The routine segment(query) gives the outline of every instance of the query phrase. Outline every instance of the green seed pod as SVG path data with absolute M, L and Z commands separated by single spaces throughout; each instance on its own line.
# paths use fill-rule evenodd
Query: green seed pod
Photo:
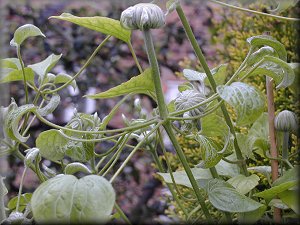
M 201 94 L 201 93 L 194 90 L 188 90 L 181 92 L 177 97 L 174 102 L 176 111 L 178 111 L 186 109 L 194 106 L 200 103 L 206 99 L 204 95 Z M 201 106 L 190 111 L 189 111 L 191 116 L 195 116 L 199 115 L 203 113 L 205 109 L 205 105 L 203 105 Z
M 275 129 L 279 131 L 288 132 L 297 132 L 298 126 L 298 120 L 296 114 L 288 110 L 283 110 L 285 111 L 281 111 L 275 118 Z
M 120 21 L 121 25 L 122 26 L 126 29 L 133 30 L 137 29 L 142 30 L 154 29 L 161 28 L 165 23 L 165 16 L 161 8 L 154 4 L 150 3 L 140 3 L 128 8 L 122 12 Z

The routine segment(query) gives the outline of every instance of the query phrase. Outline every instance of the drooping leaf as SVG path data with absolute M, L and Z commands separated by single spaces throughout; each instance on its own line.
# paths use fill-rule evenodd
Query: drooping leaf
M 284 203 L 296 213 L 299 215 L 300 214 L 299 205 L 299 192 L 294 190 L 287 190 L 278 194 L 278 196 L 282 201 Z
M 59 175 L 42 183 L 35 191 L 31 199 L 31 203 L 33 215 L 37 223 L 85 223 L 104 223 L 108 221 L 112 212 L 115 201 L 115 193 L 113 187 L 105 178 L 95 175 L 89 175 L 79 179 L 72 175 Z
M 284 45 L 272 37 L 267 35 L 257 35 L 259 36 L 254 36 L 247 39 L 247 42 L 252 46 L 250 47 L 255 47 L 268 46 L 274 49 L 278 55 L 280 59 L 281 59 L 286 62 L 287 60 L 287 53 L 285 48 Z
M 253 196 L 261 197 L 265 199 L 267 200 L 265 201 L 269 201 L 277 195 L 284 191 L 288 190 L 290 188 L 295 187 L 293 186 L 297 185 L 298 181 L 288 181 L 276 186 L 261 192 L 253 194 L 255 195 Z
M 78 172 L 83 172 L 89 174 L 91 174 L 92 173 L 89 168 L 85 165 L 81 163 L 77 162 L 73 162 L 75 163 L 71 163 L 66 166 L 64 170 L 65 174 L 69 174 L 71 175 Z
M 155 90 L 153 81 L 152 77 L 152 73 L 150 68 L 149 68 L 139 75 L 132 78 L 128 81 L 110 89 L 104 92 L 99 93 L 97 94 L 84 96 L 86 97 L 94 99 L 112 98 L 115 97 L 131 93 L 134 94 L 135 92 L 135 94 L 139 93 L 146 94 L 155 99 Z
M 91 17 L 78 17 L 68 13 L 64 13 L 59 16 L 53 16 L 49 18 L 54 18 L 71 22 L 80 26 L 96 31 L 109 35 L 111 35 L 125 42 L 129 43 L 130 41 L 131 35 L 131 31 L 125 29 L 121 26 L 119 21 L 110 18 L 97 16 Z
M 231 185 L 224 181 L 219 179 L 213 179 L 209 181 L 208 181 L 206 189 L 210 201 L 213 206 L 220 210 L 228 212 L 248 212 L 253 211 L 257 209 L 263 205 L 241 194 L 234 189 Z
M 166 3 L 166 7 L 168 11 L 168 13 L 170 13 L 174 11 L 177 7 L 178 6 L 180 5 L 180 0 L 168 0 Z
M 30 69 L 31 67 L 33 71 L 39 75 L 40 85 L 44 81 L 44 77 L 45 79 L 47 73 L 56 65 L 60 58 L 61 58 L 62 54 L 58 55 L 52 54 L 51 55 L 47 57 L 47 58 L 40 62 L 35 64 L 29 65 L 28 66 Z
M 238 220 L 240 224 L 253 224 L 259 220 L 264 214 L 267 208 L 267 206 L 265 205 L 263 205 L 257 209 L 253 211 L 241 213 L 238 213 Z
M 28 149 L 24 152 L 26 152 L 26 155 L 24 161 L 25 164 L 28 168 L 33 162 L 37 161 L 38 163 L 41 159 L 39 152 L 39 149 L 37 148 L 30 148 L 32 149 Z
M 55 84 L 62 84 L 66 83 L 72 79 L 72 76 L 69 75 L 64 73 L 60 73 L 56 75 L 53 82 Z M 74 90 L 76 89 L 77 85 L 75 80 L 73 80 L 70 85 L 74 88 Z
M 242 194 L 246 194 L 258 185 L 258 182 L 260 179 L 257 175 L 253 174 L 247 177 L 241 174 L 240 175 L 233 177 L 226 181 L 230 184 L 240 193 Z
M 1 68 L 8 68 L 12 69 L 19 70 L 21 69 L 21 65 L 19 59 L 17 58 L 4 58 L 6 59 L 1 59 L 0 62 Z
M 19 210 L 22 212 L 25 208 L 28 203 L 30 203 L 31 197 L 32 197 L 32 193 L 24 193 L 23 195 L 22 193 L 20 197 Z M 18 197 L 17 195 L 16 197 L 12 198 L 8 203 L 7 207 L 11 210 L 15 210 L 17 205 Z
M 23 42 L 25 40 L 30 37 L 38 36 L 42 36 L 45 37 L 45 36 L 38 27 L 35 26 L 31 24 L 26 24 L 20 27 L 15 31 L 13 39 L 10 41 L 10 45 L 15 47 L 20 46 Z
M 278 4 L 276 8 L 274 9 L 269 9 L 270 12 L 275 13 L 280 13 L 290 8 L 295 6 L 299 1 L 300 0 L 276 0 L 277 4 Z
M 13 140 L 20 142 L 25 142 L 28 140 L 29 136 L 23 137 L 19 132 L 18 126 L 21 119 L 23 115 L 27 114 L 29 112 L 34 112 L 36 109 L 35 105 L 31 104 L 23 105 L 19 107 L 17 107 L 16 103 L 11 103 L 15 105 L 11 111 L 7 114 L 7 116 L 6 120 L 4 124 L 4 129 L 8 137 L 12 139 Z
M 11 69 L 6 70 L 6 72 L 3 70 L 1 71 L 2 73 L 0 81 L 0 83 L 6 83 L 15 81 L 19 81 L 23 80 L 23 73 L 21 69 L 19 70 Z M 26 80 L 27 81 L 32 84 L 34 83 L 34 73 L 32 69 L 27 67 L 23 69 L 25 70 L 24 71 Z
M 50 100 L 47 105 L 42 108 L 37 110 L 37 111 L 41 116 L 45 116 L 50 114 L 56 109 L 60 102 L 60 96 L 57 94 L 53 94 Z
M 236 122 L 238 126 L 242 126 L 250 124 L 254 122 L 261 114 L 264 110 L 265 102 L 264 96 L 254 87 L 244 83 L 240 82 L 233 82 L 230 86 L 226 86 L 222 85 L 217 87 L 217 91 L 221 98 L 234 108 L 237 113 L 237 118 Z
M 65 152 L 65 146 L 68 142 L 68 140 L 63 137 L 58 130 L 50 129 L 39 134 L 39 135 L 36 140 L 36 147 L 40 149 L 40 152 L 41 156 L 47 159 L 52 160 L 59 160 L 63 159 Z
M 270 55 L 275 55 L 275 50 L 272 48 L 268 46 L 263 46 L 265 47 L 262 47 L 256 51 L 251 54 L 247 60 L 247 65 L 250 66 L 254 65 L 255 64 L 264 58 L 265 56 Z

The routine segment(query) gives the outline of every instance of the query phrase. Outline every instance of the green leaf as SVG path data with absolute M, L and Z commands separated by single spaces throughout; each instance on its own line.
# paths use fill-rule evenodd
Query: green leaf
M 230 184 L 240 193 L 242 194 L 246 194 L 258 185 L 258 182 L 260 179 L 257 175 L 253 174 L 247 177 L 241 174 L 240 175 L 233 177 L 226 181 Z
M 229 128 L 228 127 L 224 119 L 224 118 L 221 117 L 215 114 L 209 114 L 209 115 L 202 118 L 201 119 L 201 134 L 209 137 L 224 136 L 228 135 Z
M 76 161 L 85 162 L 86 162 L 91 159 L 94 153 L 94 143 L 92 142 L 84 142 L 70 141 L 66 144 L 65 149 L 65 154 L 71 158 Z
M 272 199 L 268 204 L 268 206 L 273 207 L 274 207 L 284 210 L 289 209 L 289 207 L 284 203 L 282 203 L 284 202 L 280 199 L 275 198 L 277 199 Z
M 250 124 L 254 122 L 261 114 L 264 110 L 265 105 L 265 101 L 264 97 L 259 90 L 254 87 L 244 83 L 240 82 L 233 82 L 230 86 L 226 86 L 222 85 L 217 87 L 217 91 L 221 98 L 234 108 L 237 114 L 237 118 L 236 122 L 238 126 L 242 126 Z
M 21 45 L 23 42 L 25 40 L 30 37 L 39 36 L 47 37 L 41 32 L 41 31 L 39 28 L 31 24 L 26 24 L 20 27 L 15 31 L 13 39 L 10 41 L 10 45 L 13 46 L 17 47 Z
M 235 176 L 239 174 L 239 169 L 237 165 L 228 163 L 222 160 L 215 167 L 219 175 L 233 177 L 231 176 Z M 199 186 L 199 187 L 203 188 L 202 184 L 209 180 L 213 178 L 209 169 L 197 168 L 192 168 L 191 170 L 193 175 L 197 181 Z M 177 172 L 173 172 L 174 179 L 176 184 L 181 185 L 192 188 L 192 186 L 187 175 L 185 171 L 175 171 Z M 172 181 L 170 173 L 158 173 L 163 179 L 166 183 L 172 183 Z
M 38 223 L 47 223 L 51 222 L 56 224 L 61 223 L 104 223 L 108 221 L 112 212 L 115 201 L 115 193 L 113 187 L 105 178 L 95 175 L 88 175 L 78 180 L 74 175 L 59 175 L 44 182 L 35 190 L 31 199 L 31 203 L 34 220 Z
M 299 195 L 298 191 L 292 190 L 287 190 L 278 194 L 278 196 L 282 201 L 284 203 L 296 213 L 299 215 L 300 214 L 299 205 Z
M 23 74 L 22 70 L 7 69 L 6 72 L 3 70 L 1 71 L 2 73 L 0 81 L 0 83 L 6 83 L 15 81 L 19 81 L 23 80 Z M 24 67 L 25 78 L 26 76 L 26 81 L 27 81 L 32 84 L 34 83 L 34 73 L 32 69 L 26 67 L 25 69 Z
M 271 174 L 271 166 L 257 166 L 255 167 L 248 167 L 247 170 L 252 171 L 253 171 L 263 174 L 267 177 Z
M 257 209 L 253 211 L 241 213 L 238 213 L 238 220 L 240 224 L 253 224 L 259 220 L 264 214 L 267 208 L 267 206 L 263 205 Z
M 300 63 L 289 63 L 290 67 L 294 70 L 295 78 L 293 84 L 289 87 L 291 90 L 295 95 L 295 96 L 299 96 L 299 88 L 298 88 L 300 80 L 299 81 L 300 75 Z
M 111 35 L 127 43 L 131 42 L 130 41 L 131 35 L 131 31 L 127 30 L 122 27 L 121 28 L 120 21 L 105 17 L 93 16 L 95 17 L 78 17 L 68 13 L 64 13 L 59 16 L 53 16 L 49 18 L 54 18 L 71 22 L 80 26 L 109 35 Z
M 53 82 L 55 84 L 62 84 L 66 83 L 72 79 L 73 77 L 67 74 L 64 73 L 60 73 L 56 75 Z M 74 90 L 76 89 L 77 85 L 75 80 L 73 80 L 70 85 L 74 88 Z
M 19 210 L 22 212 L 30 201 L 32 196 L 32 193 L 25 193 L 20 196 Z M 18 196 L 15 196 L 15 197 L 11 199 L 8 203 L 7 208 L 8 206 L 9 210 L 13 210 L 12 211 L 16 209 L 18 198 Z
M 61 58 L 62 54 L 58 55 L 52 54 L 51 55 L 47 57 L 47 58 L 40 62 L 35 64 L 29 65 L 28 66 L 30 69 L 31 67 L 33 71 L 39 75 L 40 84 L 42 84 L 44 80 L 44 79 L 49 71 L 56 65 L 60 58 Z
M 297 165 L 295 165 L 294 168 L 293 168 L 289 170 L 284 172 L 284 174 L 273 182 L 272 187 L 277 186 L 283 183 L 291 181 L 295 181 L 299 180 L 299 166 Z
M 81 163 L 77 162 L 73 162 L 75 163 L 71 163 L 66 166 L 64 170 L 65 174 L 69 174 L 71 175 L 78 172 L 82 172 L 85 173 L 90 174 L 92 173 L 89 168 L 85 165 Z
M 21 68 L 20 62 L 18 58 L 4 58 L 6 59 L 1 59 L 0 62 L 1 68 L 8 68 L 18 70 L 22 69 Z
M 252 151 L 253 149 L 253 142 L 247 135 L 240 133 L 236 133 L 236 138 L 239 146 L 242 152 L 242 154 L 245 158 L 249 158 L 254 159 L 254 156 Z
M 278 55 L 280 59 L 281 59 L 286 62 L 287 60 L 287 53 L 285 48 L 283 44 L 282 44 L 278 41 L 272 37 L 267 35 L 257 35 L 259 36 L 254 36 L 247 39 L 247 42 L 252 46 L 250 47 L 255 47 L 268 46 L 274 49 Z
M 29 166 L 35 161 L 40 162 L 41 160 L 40 154 L 39 153 L 39 149 L 37 148 L 31 148 L 26 150 L 25 149 L 26 155 L 24 161 L 24 162 L 27 167 L 31 167 Z
M 36 147 L 40 149 L 40 152 L 41 156 L 52 161 L 59 160 L 63 159 L 65 152 L 65 146 L 68 142 L 68 140 L 63 137 L 58 130 L 52 129 L 50 129 L 39 134 L 39 135 L 36 140 Z
M 250 55 L 247 61 L 247 65 L 250 66 L 251 66 L 263 59 L 265 56 L 270 55 L 275 55 L 275 53 L 274 49 L 268 46 L 263 46 L 265 47 L 262 47 Z
M 178 185 L 182 185 L 187 187 L 192 188 L 192 186 L 187 175 L 185 171 L 177 171 L 172 173 L 174 177 L 175 183 Z M 196 180 L 204 180 L 211 179 L 213 178 L 209 170 L 209 169 L 196 168 L 192 168 L 191 170 L 193 175 Z M 158 175 L 160 175 L 166 183 L 173 183 L 171 177 L 170 173 L 158 173 Z
M 53 94 L 48 104 L 42 108 L 37 110 L 37 111 L 41 116 L 45 116 L 50 114 L 56 109 L 60 102 L 60 96 L 57 94 Z
M 7 115 L 7 117 L 4 124 L 4 129 L 8 137 L 12 139 L 13 140 L 20 142 L 25 142 L 28 140 L 29 136 L 23 137 L 19 132 L 18 126 L 21 119 L 23 115 L 27 114 L 29 112 L 33 112 L 37 109 L 36 108 L 33 104 L 24 105 L 19 107 L 17 107 L 16 103 L 11 103 L 14 104 L 13 108 Z
M 209 181 L 208 181 L 207 185 L 206 190 L 208 194 L 208 197 L 212 205 L 218 209 L 227 212 L 247 212 L 255 210 L 262 206 L 263 205 L 241 194 L 234 189 L 231 185 L 224 181 L 219 179 L 214 179 Z
M 8 192 L 8 191 L 5 185 L 3 180 L 6 178 L 0 175 L 0 198 L 2 199 Z
M 289 181 L 284 183 L 283 183 L 279 185 L 266 190 L 258 193 L 255 193 L 254 196 L 259 197 L 266 199 L 266 201 L 269 201 L 277 195 L 282 192 L 289 189 L 290 188 L 295 187 L 293 186 L 297 185 L 298 181 Z
M 265 152 L 269 150 L 269 130 L 268 115 L 267 113 L 263 113 L 253 124 L 249 130 L 248 134 L 249 146 L 251 142 L 251 144 L 252 150 L 256 150 L 256 153 L 260 154 L 263 158 L 264 156 L 263 152 Z
M 98 99 L 111 98 L 131 93 L 131 94 L 135 94 L 139 93 L 146 94 L 155 99 L 155 89 L 152 77 L 152 73 L 150 68 L 149 68 L 139 75 L 132 78 L 128 81 L 110 89 L 104 92 L 93 95 L 88 95 L 84 97 L 86 97 L 94 99 Z
M 218 154 L 221 148 L 213 139 L 206 137 L 202 135 L 199 134 L 195 136 L 195 140 L 199 143 L 202 150 L 201 153 L 201 157 L 203 161 L 197 166 L 200 166 L 202 168 L 209 168 L 213 167 L 221 160 L 222 156 L 221 154 Z

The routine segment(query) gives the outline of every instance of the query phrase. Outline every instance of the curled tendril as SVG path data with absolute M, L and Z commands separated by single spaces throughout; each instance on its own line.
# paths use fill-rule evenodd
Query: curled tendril
M 141 30 L 156 29 L 162 27 L 165 23 L 165 17 L 164 13 L 161 8 L 154 4 L 150 3 L 140 3 L 133 6 L 132 6 L 128 8 L 122 12 L 120 21 L 122 26 L 126 29 L 133 30 L 137 29 Z

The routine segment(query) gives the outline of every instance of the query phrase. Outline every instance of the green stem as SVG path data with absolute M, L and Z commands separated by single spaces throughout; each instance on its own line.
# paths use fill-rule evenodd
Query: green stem
M 159 111 L 159 114 L 162 120 L 163 120 L 167 119 L 168 115 L 168 114 L 165 102 L 161 84 L 160 73 L 158 64 L 153 43 L 151 32 L 150 30 L 145 30 L 143 31 L 145 42 L 145 44 L 149 61 L 150 66 L 152 71 L 152 76 L 155 88 L 155 91 L 157 99 L 157 103 Z
M 255 14 L 262 16 L 266 16 L 274 18 L 281 20 L 289 21 L 294 22 L 300 21 L 300 19 L 296 18 L 292 18 L 279 16 L 271 14 L 261 12 L 244 8 L 228 4 L 219 1 L 213 0 L 208 0 L 210 1 L 217 4 L 228 7 L 233 9 L 238 10 Z
M 48 94 L 57 92 L 62 89 L 69 85 L 74 80 L 78 77 L 91 62 L 92 60 L 98 52 L 104 45 L 109 39 L 111 36 L 112 35 L 108 35 L 99 45 L 88 59 L 81 69 L 67 82 L 61 86 L 53 90 L 47 91 L 46 93 Z
M 157 98 L 157 102 L 160 116 L 164 123 L 163 125 L 172 143 L 181 162 L 184 168 L 191 183 L 200 205 L 207 219 L 211 222 L 211 216 L 204 201 L 204 199 L 201 193 L 197 183 L 188 164 L 187 160 L 179 144 L 173 131 L 172 126 L 170 121 L 166 120 L 168 117 L 168 113 L 164 99 L 164 95 L 162 90 L 160 77 L 160 73 L 156 57 L 150 30 L 144 30 L 143 33 L 144 35 L 146 48 L 150 66 L 151 66 L 154 85 Z
M 144 138 L 141 142 L 139 142 L 136 146 L 131 152 L 128 157 L 127 157 L 119 168 L 110 180 L 110 182 L 111 184 L 118 175 L 119 175 L 131 158 L 135 153 L 141 146 L 146 141 L 147 137 L 148 137 L 159 128 L 162 124 L 162 122 L 159 122 Z
M 116 202 L 114 205 L 114 206 L 116 210 L 124 221 L 128 224 L 131 225 L 131 222 L 130 221 L 123 211 Z
M 216 88 L 217 86 L 212 74 L 209 68 L 205 58 L 199 46 L 190 26 L 185 15 L 181 6 L 179 5 L 176 9 L 177 12 L 180 19 L 182 23 L 188 38 L 194 50 L 196 55 L 206 74 L 211 86 L 213 91 L 216 93 Z M 243 156 L 238 144 L 235 132 L 234 127 L 231 120 L 225 105 L 224 103 L 221 103 L 221 109 L 223 113 L 225 120 L 226 124 L 229 126 L 231 134 L 233 135 L 234 139 L 234 146 L 236 155 L 238 160 L 242 160 L 243 162 L 241 166 L 241 171 L 244 175 L 248 176 L 248 174 L 249 174 L 247 170 L 246 163 Z
M 24 64 L 22 59 L 20 50 L 20 46 L 18 46 L 17 49 L 17 56 L 19 60 L 21 66 L 23 78 L 24 85 L 25 97 L 25 104 L 28 104 L 29 103 L 28 90 L 26 77 L 25 73 Z
M 16 211 L 19 212 L 20 198 L 22 193 L 23 183 L 25 176 L 25 175 L 27 171 L 27 167 L 25 165 L 24 170 L 25 171 L 23 171 L 20 183 L 20 185 L 19 189 L 17 202 L 16 207 Z
M 287 162 L 289 157 L 288 147 L 289 139 L 289 133 L 290 132 L 287 131 L 283 132 L 283 136 L 282 151 L 282 158 L 284 162 Z M 289 169 L 290 166 L 289 165 L 285 163 L 285 168 L 288 169 Z
M 131 42 L 128 42 L 128 46 L 131 53 L 136 64 L 138 68 L 140 73 L 144 72 L 143 71 L 143 70 L 140 64 L 139 63 L 136 55 L 132 45 Z
M 185 215 L 186 219 L 188 216 L 188 215 L 187 211 L 186 211 L 174 190 L 172 186 L 168 183 L 166 183 L 166 184 L 170 191 L 174 199 L 178 205 Z M 158 168 L 159 172 L 160 172 L 164 173 L 165 171 L 161 162 L 158 157 L 157 152 L 154 148 L 152 151 L 151 149 L 151 153 L 153 157 L 154 161 L 156 164 Z M 163 144 L 162 146 L 161 144 L 162 148 L 164 148 Z M 159 134 L 159 138 L 161 138 L 160 136 Z

